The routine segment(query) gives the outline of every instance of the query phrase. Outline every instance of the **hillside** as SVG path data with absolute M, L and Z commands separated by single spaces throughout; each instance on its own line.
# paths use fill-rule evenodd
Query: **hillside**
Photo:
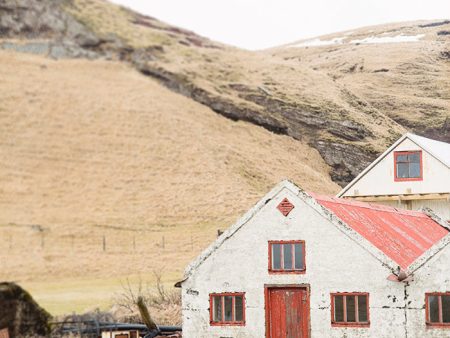
M 95 305 L 108 306 L 114 293 L 120 290 L 125 278 L 131 278 L 134 284 L 139 276 L 151 279 L 153 270 L 164 269 L 164 279 L 172 284 L 181 276 L 184 266 L 215 238 L 217 229 L 224 229 L 253 204 L 271 187 L 283 178 L 290 177 L 309 190 L 333 193 L 339 189 L 329 178 L 329 169 L 316 150 L 287 136 L 278 135 L 246 122 L 234 122 L 183 96 L 172 92 L 123 63 L 107 61 L 67 60 L 56 61 L 44 57 L 0 51 L 0 122 L 0 236 L 3 244 L 0 248 L 0 280 L 13 280 L 25 285 L 42 305 L 54 313 L 80 311 Z M 103 235 L 106 239 L 106 253 L 102 249 Z
M 3 35 L 9 40 L 4 48 L 41 53 L 55 58 L 72 57 L 103 58 L 114 59 L 128 62 L 145 75 L 156 79 L 169 88 L 209 107 L 216 112 L 231 119 L 251 122 L 279 134 L 287 135 L 307 143 L 318 151 L 330 167 L 332 180 L 343 185 L 354 177 L 390 143 L 405 131 L 404 126 L 396 122 L 383 112 L 374 107 L 324 71 L 318 71 L 306 63 L 297 62 L 280 57 L 271 57 L 266 53 L 248 52 L 207 40 L 191 32 L 167 25 L 153 18 L 136 13 L 100 0 L 47 1 L 41 2 L 34 0 L 28 3 L 28 8 L 35 9 L 35 13 L 25 12 L 9 0 L 2 0 L 11 3 L 9 14 L 3 24 Z
M 153 269 L 164 269 L 164 279 L 170 284 L 179 278 L 185 265 L 215 238 L 217 230 L 228 226 L 281 178 L 290 178 L 305 189 L 332 195 L 406 130 L 449 141 L 450 116 L 449 51 L 449 24 L 440 22 L 407 23 L 359 29 L 258 52 L 251 52 L 224 45 L 101 0 L 0 0 L 0 184 L 0 280 L 15 280 L 32 292 L 36 299 L 53 313 L 80 311 L 98 305 L 106 308 L 127 277 L 134 283 L 140 278 L 151 279 Z M 366 42 L 378 37 L 401 40 L 380 46 Z
M 450 19 L 432 22 L 422 21 L 384 25 L 364 28 L 352 31 L 338 33 L 307 40 L 298 41 L 288 45 L 272 49 L 267 53 L 295 63 L 307 64 L 314 70 L 326 73 L 338 83 L 359 97 L 365 102 L 403 126 L 419 134 L 450 142 Z
M 56 61 L 41 57 L 0 51 L 0 77 L 5 80 L 0 83 L 1 120 L 0 127 L 0 149 L 1 223 L 42 224 L 161 225 L 211 223 L 228 224 L 244 211 L 272 186 L 285 177 L 290 177 L 309 190 L 333 193 L 339 188 L 330 180 L 327 166 L 314 149 L 287 136 L 277 135 L 246 122 L 234 122 L 214 113 L 210 109 L 169 90 L 154 81 L 143 76 L 127 65 L 109 61 L 64 60 Z
M 449 115 L 448 102 L 448 76 L 449 63 L 447 58 L 449 35 L 437 35 L 441 31 L 445 32 L 450 24 L 418 23 L 379 27 L 378 33 L 386 32 L 391 35 L 413 35 L 415 30 L 427 37 L 418 41 L 417 47 L 409 49 L 409 43 L 391 44 L 396 62 L 403 67 L 401 81 L 396 79 L 389 82 L 399 83 L 394 88 L 386 80 L 377 94 L 377 81 L 369 93 L 380 100 L 376 102 L 368 97 L 367 90 L 353 90 L 359 82 L 364 89 L 370 79 L 371 69 L 366 80 L 363 74 L 358 82 L 350 78 L 341 82 L 326 69 L 319 69 L 314 65 L 315 55 L 305 62 L 279 56 L 274 53 L 252 53 L 215 43 L 174 27 L 170 27 L 152 18 L 143 16 L 118 7 L 113 12 L 110 6 L 107 11 L 103 2 L 78 0 L 71 9 L 72 14 L 98 35 L 113 31 L 133 51 L 123 58 L 131 61 L 141 72 L 159 79 L 166 86 L 210 107 L 218 113 L 233 119 L 249 121 L 277 133 L 289 135 L 295 139 L 305 141 L 317 150 L 331 168 L 332 179 L 342 185 L 350 181 L 389 144 L 407 129 L 422 134 L 448 140 L 449 134 L 446 119 Z M 392 93 L 393 88 L 398 95 L 401 103 L 393 105 L 394 109 L 406 101 L 410 104 L 394 112 L 389 103 L 383 105 L 378 102 L 394 102 L 393 96 L 387 97 L 385 93 Z M 382 53 L 369 45 L 367 53 L 375 59 L 391 59 L 393 55 Z M 355 38 L 363 39 L 371 34 L 372 27 L 354 34 Z M 410 100 L 416 84 L 425 88 L 417 93 L 418 99 Z M 348 61 L 338 55 L 337 59 L 351 64 L 354 53 L 348 55 Z M 431 115 L 433 119 L 425 123 L 423 118 Z M 140 32 L 139 38 L 129 32 Z M 429 86 L 427 80 L 439 83 Z M 322 59 L 329 58 L 326 50 Z M 358 52 L 363 58 L 366 52 Z M 327 65 L 332 69 L 337 65 Z

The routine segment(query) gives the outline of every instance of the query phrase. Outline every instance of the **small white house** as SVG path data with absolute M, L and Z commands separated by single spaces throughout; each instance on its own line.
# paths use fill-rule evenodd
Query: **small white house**
M 333 197 L 324 197 L 306 193 L 289 181 L 283 181 L 264 197 L 236 223 L 227 230 L 186 269 L 184 279 L 177 284 L 182 287 L 183 338 L 236 338 L 240 337 L 301 338 L 355 337 L 398 338 L 450 337 L 450 230 L 447 224 L 432 213 L 403 210 Z
M 407 133 L 397 141 L 362 172 L 351 182 L 336 195 L 340 197 L 362 201 L 379 203 L 409 210 L 419 210 L 424 207 L 430 208 L 445 220 L 450 220 L 450 144 Z

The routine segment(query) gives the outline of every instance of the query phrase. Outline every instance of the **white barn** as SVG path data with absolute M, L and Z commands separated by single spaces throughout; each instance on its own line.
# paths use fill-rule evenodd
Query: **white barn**
M 447 223 L 432 213 L 405 210 L 331 197 L 318 196 L 306 193 L 289 181 L 283 181 L 264 197 L 236 223 L 227 230 L 186 269 L 184 279 L 176 284 L 182 288 L 183 338 L 229 338 L 248 337 L 293 338 L 356 337 L 399 338 L 450 337 L 450 230 Z
M 450 220 L 450 144 L 407 133 L 398 140 L 363 171 L 351 182 L 336 195 L 340 197 L 362 201 L 379 203 L 409 210 L 419 210 L 424 207 L 430 208 L 439 215 L 446 220 Z

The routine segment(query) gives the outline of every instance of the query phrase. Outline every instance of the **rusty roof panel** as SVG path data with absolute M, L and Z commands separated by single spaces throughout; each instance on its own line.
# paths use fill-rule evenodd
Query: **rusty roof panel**
M 348 200 L 333 197 L 311 194 L 320 204 L 328 209 L 395 262 L 403 269 L 405 269 L 430 248 L 449 233 L 449 231 L 422 212 L 399 209 L 387 206 Z

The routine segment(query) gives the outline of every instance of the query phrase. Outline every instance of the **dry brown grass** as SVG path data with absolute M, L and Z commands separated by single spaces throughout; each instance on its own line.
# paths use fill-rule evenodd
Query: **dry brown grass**
M 145 47 L 151 45 L 165 45 L 173 43 L 174 39 L 160 31 L 153 29 L 145 29 L 144 27 L 136 25 L 132 23 L 132 15 L 121 7 L 110 3 L 105 4 L 103 0 L 76 0 L 67 7 L 68 11 L 83 23 L 95 31 L 105 36 L 112 33 L 117 35 L 122 38 L 128 43 L 135 47 Z M 165 26 L 161 22 L 160 26 Z
M 54 314 L 110 306 L 112 296 L 125 278 L 152 280 L 151 271 L 168 264 L 163 278 L 169 286 L 180 277 L 185 265 L 215 238 L 217 228 L 225 228 L 253 204 L 272 186 L 283 178 L 291 178 L 305 189 L 334 194 L 339 188 L 329 179 L 328 168 L 317 152 L 305 144 L 285 136 L 275 135 L 263 129 L 244 122 L 233 122 L 186 98 L 169 91 L 123 64 L 104 61 L 66 60 L 54 61 L 40 57 L 0 51 L 0 107 L 0 279 L 17 281 L 30 290 L 37 300 Z M 106 253 L 102 246 L 102 236 L 106 236 Z
M 120 322 L 143 323 L 143 319 L 138 307 L 138 302 L 140 297 L 148 309 L 152 320 L 159 325 L 173 325 L 178 326 L 182 324 L 181 309 L 181 289 L 166 288 L 162 279 L 162 271 L 153 271 L 154 283 L 151 285 L 140 280 L 136 286 L 132 286 L 128 280 L 123 285 L 121 290 L 114 299 L 114 304 L 111 312 L 116 319 Z
M 294 64 L 302 63 L 319 72 L 327 74 L 336 81 L 337 85 L 343 86 L 385 115 L 411 128 L 417 127 L 418 130 L 441 127 L 450 116 L 450 62 L 441 58 L 440 53 L 450 49 L 450 40 L 445 36 L 438 36 L 437 32 L 450 29 L 450 24 L 441 25 L 434 27 L 419 27 L 430 22 L 416 21 L 361 28 L 352 31 L 332 34 L 320 37 L 323 42 L 335 38 L 344 38 L 344 44 L 319 47 L 291 48 L 284 46 L 266 51 L 266 55 L 274 56 Z M 418 42 L 371 44 L 354 45 L 347 42 L 373 37 L 394 37 L 399 35 L 414 36 L 423 35 Z

